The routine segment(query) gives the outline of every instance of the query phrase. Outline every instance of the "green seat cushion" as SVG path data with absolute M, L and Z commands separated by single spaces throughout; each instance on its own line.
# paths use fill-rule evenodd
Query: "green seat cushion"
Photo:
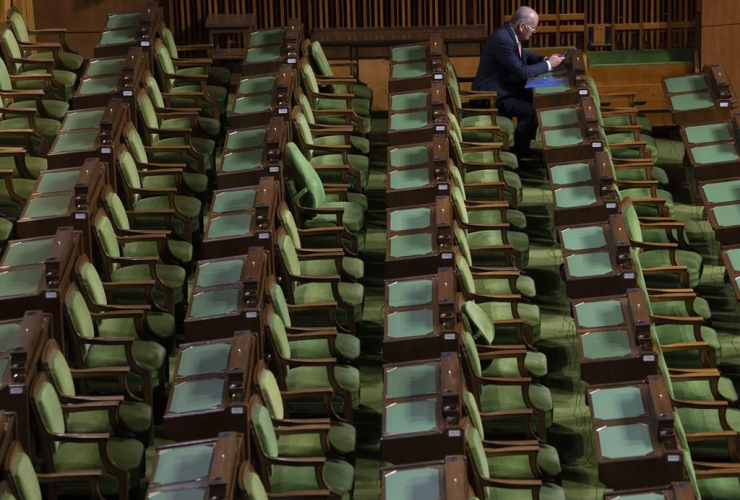
M 328 358 L 334 357 L 330 352 L 328 340 L 322 339 L 313 339 L 311 340 L 290 341 L 290 348 L 291 356 L 296 359 L 305 359 Z M 358 359 L 360 354 L 360 340 L 353 335 L 339 333 L 336 337 L 335 345 L 337 352 L 341 354 L 345 359 L 352 360 Z
M 294 292 L 294 297 L 297 304 L 310 304 L 320 302 L 325 302 L 332 299 L 333 295 L 330 283 L 307 283 L 298 286 Z M 338 289 L 341 299 L 348 304 L 355 308 L 355 315 L 361 312 L 361 308 L 364 300 L 364 289 L 362 285 L 357 283 L 349 283 L 341 282 Z
M 187 217 L 196 218 L 199 216 L 201 209 L 201 202 L 197 198 L 189 196 L 175 195 L 175 207 Z M 164 196 L 156 196 L 154 197 L 140 199 L 135 206 L 135 210 L 144 211 L 166 209 L 170 209 L 169 199 Z
M 724 141 L 731 139 L 731 133 L 726 123 L 722 122 L 718 123 L 714 123 L 699 125 L 688 126 L 684 128 L 688 142 L 691 144 L 697 144 Z
M 228 190 L 216 193 L 214 197 L 212 211 L 216 213 L 220 213 L 247 210 L 254 208 L 254 202 L 257 194 L 256 190 L 251 188 L 247 189 Z
M 125 65 L 126 58 L 103 58 L 99 59 L 95 59 L 91 60 L 84 76 L 91 76 L 112 75 L 121 73 Z
M 159 257 L 159 250 L 156 240 L 149 242 L 134 242 L 125 244 L 123 251 L 124 257 Z M 187 263 L 193 260 L 193 247 L 191 243 L 179 240 L 169 239 L 167 242 L 167 248 L 174 258 L 181 263 Z
M 77 81 L 77 75 L 73 72 L 62 70 L 52 70 L 53 79 L 63 86 L 65 91 L 65 95 L 59 96 L 69 101 L 72 97 L 74 92 L 74 87 Z M 28 80 L 19 80 L 16 85 L 17 90 L 38 89 L 44 89 L 44 79 L 34 80 L 30 79 Z M 33 69 L 35 70 L 24 71 L 22 75 L 42 75 L 47 74 L 46 69 Z
M 190 306 L 188 313 L 188 317 L 193 318 L 204 318 L 216 316 L 221 316 L 238 313 L 240 304 L 240 292 L 238 288 L 226 288 L 228 289 L 209 290 L 203 291 L 192 295 Z
M 250 77 L 240 80 L 237 89 L 237 95 L 267 93 L 273 91 L 275 87 L 276 76 L 270 75 L 264 76 Z
M 628 115 L 618 115 L 616 116 L 603 117 L 602 123 L 604 127 L 621 126 L 629 126 L 633 125 L 632 117 Z M 648 134 L 653 134 L 653 123 L 649 118 L 641 116 L 637 116 L 635 121 L 642 131 Z
M 53 99 L 49 98 L 50 99 L 43 99 L 41 104 L 45 111 L 53 118 L 60 121 L 64 118 L 66 113 L 69 109 L 69 105 L 66 101 Z M 23 108 L 30 109 L 37 108 L 36 101 L 16 101 L 7 106 L 10 108 Z M 8 118 L 15 115 L 5 115 Z
M 550 168 L 550 173 L 553 185 L 563 185 L 580 183 L 589 181 L 592 179 L 592 175 L 590 165 L 586 163 L 576 163 L 572 164 L 568 164 L 558 165 Z
M 285 34 L 285 28 L 276 28 L 272 29 L 268 29 L 256 31 L 250 34 L 249 46 L 252 47 L 279 43 L 283 41 Z
M 78 91 L 80 95 L 93 95 L 117 92 L 119 89 L 119 82 L 120 80 L 118 76 L 109 76 L 107 77 L 87 78 L 81 81 Z
M 740 480 L 736 477 L 722 477 L 720 478 L 702 479 L 697 481 L 698 487 L 701 493 L 702 499 L 711 500 L 732 500 L 740 487 Z
M 711 389 L 709 380 L 691 380 L 687 381 L 673 380 L 672 385 L 674 396 L 677 399 L 696 401 L 714 401 L 714 394 Z M 738 401 L 738 394 L 731 379 L 724 377 L 720 377 L 717 386 L 719 394 L 723 397 L 732 402 Z
M 279 456 L 292 457 L 311 457 L 322 456 L 324 452 L 321 445 L 320 433 L 306 433 L 308 434 L 284 435 L 279 437 L 278 444 Z M 354 452 L 356 447 L 356 430 L 352 425 L 342 422 L 331 422 L 328 434 L 328 440 L 331 448 L 342 454 L 349 454 Z
M 59 51 L 58 56 L 65 68 L 66 68 L 72 71 L 76 71 L 80 69 L 84 61 L 83 57 L 79 54 L 61 51 Z M 53 52 L 37 52 L 35 53 L 28 54 L 28 59 L 54 59 Z
M 314 490 L 319 488 L 316 481 L 316 474 L 313 467 L 296 467 L 281 465 L 273 466 L 269 480 L 271 493 L 282 493 L 294 491 Z M 340 494 L 340 500 L 349 500 L 349 494 L 354 484 L 354 468 L 346 462 L 334 459 L 328 459 L 322 468 L 323 478 L 327 485 Z
M 333 202 L 326 202 L 319 208 L 325 208 L 329 209 L 336 208 L 343 208 L 343 224 L 350 231 L 355 232 L 360 230 L 364 225 L 364 211 L 361 205 L 353 202 L 344 202 L 337 201 Z M 316 216 L 311 219 L 306 221 L 307 228 L 316 227 L 336 226 L 336 217 L 332 215 L 325 215 L 321 214 Z
M 404 111 L 413 109 L 426 108 L 429 94 L 428 92 L 410 92 L 412 93 L 395 94 L 390 97 L 390 111 Z
M 356 83 L 353 88 L 353 92 L 358 98 L 367 100 L 372 102 L 373 96 L 373 92 L 372 88 L 368 87 L 367 85 Z
M 430 160 L 429 149 L 425 146 L 413 146 L 411 147 L 403 147 L 395 148 L 390 151 L 390 166 L 395 167 L 402 167 L 426 164 Z
M 574 306 L 577 316 L 577 322 L 578 326 L 588 328 L 597 328 L 615 326 L 623 323 L 625 320 L 620 301 L 616 300 L 600 300 L 602 301 L 584 302 L 579 303 Z
M 314 144 L 319 145 L 326 145 L 331 146 L 344 145 L 346 144 L 345 137 L 341 135 L 333 135 L 329 136 L 325 136 L 314 138 Z M 362 154 L 367 154 L 370 150 L 370 145 L 369 140 L 363 137 L 351 136 L 350 139 L 350 145 L 355 149 Z
M 649 179 L 645 170 L 641 168 L 634 168 L 627 170 L 621 170 L 616 173 L 616 178 L 621 181 L 628 180 L 651 180 Z M 652 166 L 652 180 L 656 180 L 657 180 L 660 185 L 669 186 L 669 178 L 667 172 L 662 168 L 656 166 Z
M 208 117 L 199 116 L 197 119 L 197 125 L 204 133 L 210 136 L 218 136 L 221 128 L 221 124 L 219 120 Z M 182 118 L 176 118 L 163 120 L 160 126 L 164 129 L 191 129 L 192 126 L 190 118 L 184 117 Z
M 700 146 L 691 148 L 691 153 L 696 164 L 706 164 L 721 163 L 734 161 L 738 160 L 738 156 L 734 143 L 723 143 L 704 146 Z
M 694 313 L 691 313 L 687 308 L 686 304 L 683 300 L 663 301 L 659 302 L 655 301 L 651 302 L 652 313 L 657 316 L 672 316 L 685 317 L 698 315 L 706 319 L 711 319 L 711 311 L 708 303 L 706 299 L 696 296 L 693 303 Z
M 148 189 L 171 189 L 177 187 L 176 177 L 173 175 L 157 175 L 155 176 L 146 176 L 141 179 L 143 188 Z M 205 193 L 208 187 L 209 180 L 207 175 L 194 172 L 183 172 L 182 178 L 186 187 L 191 191 L 195 193 Z
M 114 30 L 104 31 L 101 36 L 98 43 L 100 45 L 126 44 L 130 44 L 135 41 L 138 30 L 134 29 L 120 29 L 118 30 Z
M 519 455 L 513 455 L 493 457 L 487 457 L 491 477 L 506 479 L 540 479 L 533 475 L 529 461 L 528 455 L 523 454 Z M 537 464 L 540 469 L 547 474 L 552 477 L 559 475 L 562 469 L 557 449 L 552 446 L 545 444 L 540 444 L 537 456 Z
M 701 255 L 695 252 L 683 250 L 675 250 L 676 261 L 680 265 L 688 268 L 690 282 L 692 288 L 698 285 L 701 278 L 703 267 L 703 259 Z M 651 250 L 640 254 L 640 263 L 642 267 L 646 269 L 671 265 L 670 252 L 667 250 Z M 662 282 L 666 279 L 676 281 L 675 275 L 668 276 L 662 275 L 655 276 L 651 275 L 645 278 L 648 283 Z
M 587 226 L 589 227 L 571 228 L 564 229 L 561 233 L 562 243 L 564 249 L 573 250 L 582 250 L 600 248 L 606 245 L 606 240 L 602 226 Z
M 490 132 L 474 131 L 466 131 L 465 129 L 471 127 L 483 127 L 498 126 L 508 137 L 510 149 L 514 144 L 514 135 L 515 127 L 513 121 L 507 117 L 497 115 L 493 124 L 489 114 L 473 114 L 475 115 L 465 116 L 460 119 L 460 127 L 462 128 L 463 140 L 471 142 L 491 142 L 492 137 Z
M 157 274 L 163 283 L 175 291 L 180 290 L 185 282 L 186 276 L 185 270 L 181 266 L 157 264 L 156 268 Z M 124 266 L 116 270 L 113 276 L 113 281 L 121 281 L 152 280 L 151 273 L 148 265 L 137 265 Z
M 430 125 L 428 111 L 424 110 L 422 111 L 415 111 L 390 115 L 390 132 L 423 128 Z
M 206 85 L 206 93 L 219 105 L 220 111 L 224 113 L 229 91 L 223 87 L 215 85 Z M 191 108 L 196 107 L 196 101 L 192 98 L 172 96 L 170 100 L 172 107 L 186 107 Z M 184 93 L 201 93 L 201 88 L 197 85 L 184 85 L 175 87 L 169 90 L 172 94 Z M 209 104 L 203 102 L 202 107 L 205 114 L 209 114 L 210 108 Z
M 247 54 L 245 59 L 246 63 L 255 63 L 279 60 L 282 55 L 282 45 L 269 45 L 261 47 L 248 49 Z
M 510 386 L 502 385 L 488 384 L 482 387 L 481 400 L 481 410 L 485 413 L 509 410 L 524 409 L 526 405 L 522 395 L 522 390 L 520 386 Z M 548 388 L 542 385 L 534 383 L 529 383 L 529 397 L 533 405 L 549 415 L 548 422 L 548 427 L 551 420 L 551 413 L 553 408 L 552 397 Z
M 517 359 L 513 357 L 509 358 L 499 358 L 494 360 L 482 371 L 483 376 L 500 377 L 513 377 L 530 376 L 536 378 L 541 378 L 546 376 L 548 372 L 547 356 L 540 352 L 527 352 L 525 357 L 524 364 L 527 374 L 521 374 L 518 365 Z
M 314 276 L 338 275 L 339 271 L 336 267 L 335 261 L 330 259 L 322 260 L 300 261 L 301 275 Z M 364 263 L 361 259 L 350 257 L 343 257 L 341 261 L 342 270 L 354 279 L 359 280 L 364 277 Z
M 516 281 L 515 290 L 511 290 L 508 278 L 497 279 L 492 277 L 480 278 L 475 279 L 475 288 L 478 293 L 496 295 L 518 293 L 526 297 L 532 298 L 536 296 L 536 289 L 535 282 L 530 276 L 520 275 Z
M 677 408 L 676 411 L 679 415 L 686 433 L 690 434 L 725 430 L 720 420 L 718 410 L 714 409 L 684 408 Z M 702 440 L 691 444 L 691 453 L 697 460 L 701 459 L 719 461 L 729 460 L 731 457 L 728 451 L 728 443 L 720 441 Z M 726 419 L 730 429 L 736 431 L 740 431 L 740 410 L 733 408 L 727 408 Z
M 591 277 L 599 276 L 608 274 L 613 271 L 613 266 L 609 252 L 590 252 L 586 253 L 573 254 L 566 257 L 567 267 L 569 275 L 576 278 Z
M 166 356 L 166 351 L 162 346 L 154 342 L 139 340 L 134 340 L 132 349 L 134 359 L 145 368 L 149 369 L 151 374 L 152 384 L 156 387 L 159 382 L 159 376 L 158 372 L 162 369 Z M 85 368 L 98 368 L 114 366 L 128 366 L 125 351 L 123 346 L 118 346 L 94 345 L 89 348 L 85 361 Z
M 666 88 L 670 94 L 671 93 L 696 92 L 707 89 L 707 85 L 706 80 L 703 74 L 694 74 L 690 75 L 687 75 L 670 78 L 666 78 L 665 81 Z
M 332 388 L 326 367 L 298 367 L 289 369 L 286 379 L 286 386 L 287 390 L 297 390 L 315 388 Z M 353 407 L 359 406 L 360 374 L 358 368 L 345 365 L 337 365 L 333 368 L 335 378 L 340 386 L 350 392 L 352 396 L 352 403 Z
M 650 430 L 648 425 L 643 423 L 606 426 L 596 430 L 599 441 L 603 458 L 620 459 L 634 457 L 643 457 L 653 453 L 653 448 L 650 436 Z
M 391 62 L 397 62 L 414 61 L 427 58 L 426 57 L 427 50 L 425 45 L 421 44 L 417 45 L 408 45 L 391 48 Z
M 437 392 L 437 378 L 438 380 L 437 367 L 433 364 L 413 364 L 397 366 L 386 370 L 386 383 L 385 385 L 386 397 L 391 398 L 399 398 L 431 394 Z
M 391 68 L 391 78 L 395 79 L 418 78 L 427 75 L 427 71 L 428 67 L 426 62 L 411 62 L 409 63 L 404 63 L 393 65 Z
M 34 120 L 37 128 L 41 134 L 53 140 L 57 135 L 62 124 L 57 120 L 45 118 L 35 118 Z M 28 129 L 32 128 L 28 118 L 21 118 L 3 119 L 0 123 L 0 130 Z M 25 144 L 19 135 L 16 141 L 20 144 Z M 7 137 L 4 142 L 10 140 Z
M 620 330 L 613 330 L 607 331 L 587 332 L 579 337 L 581 342 L 584 358 L 591 359 L 620 358 L 628 355 L 633 351 L 626 331 Z
M 101 337 L 120 337 L 137 338 L 137 333 L 133 318 L 110 318 L 99 321 L 99 333 Z M 149 312 L 146 317 L 145 326 L 149 329 L 158 337 L 162 339 L 171 339 L 175 332 L 175 321 L 173 316 L 167 313 Z
M 68 414 L 66 420 L 68 432 L 76 434 L 97 433 L 115 433 L 110 425 L 109 416 L 108 412 L 104 410 L 98 410 L 94 411 L 78 412 Z M 142 433 L 148 430 L 152 421 L 152 410 L 150 406 L 144 403 L 130 402 L 123 402 L 120 407 L 120 413 L 121 419 L 124 425 L 137 433 Z
M 225 370 L 228 366 L 229 355 L 231 351 L 231 343 L 223 342 L 219 343 L 200 345 L 195 345 L 180 349 L 180 358 L 178 368 L 174 376 L 185 377 L 217 373 Z
M 228 85 L 230 81 L 231 75 L 230 71 L 226 68 L 211 66 L 208 73 L 209 77 L 216 83 L 220 85 Z M 183 68 L 177 69 L 176 73 L 183 75 L 195 75 L 204 74 L 205 68 L 203 67 L 190 67 L 188 68 Z
M 500 246 L 504 244 L 502 231 L 494 230 L 485 230 L 468 234 L 468 243 L 472 249 L 490 246 Z M 529 253 L 529 239 L 527 234 L 514 231 L 507 231 L 508 243 L 512 245 L 514 249 L 522 253 Z
M 234 172 L 254 170 L 261 167 L 264 151 L 261 149 L 254 149 L 250 150 L 233 151 L 223 155 L 220 167 L 220 172 Z
M 100 125 L 100 121 L 104 113 L 104 109 L 92 109 L 90 110 L 75 111 L 67 115 L 65 121 L 64 121 L 62 130 L 71 130 L 88 129 L 97 127 Z
M 392 307 L 402 307 L 427 304 L 430 303 L 433 297 L 433 281 L 428 279 L 420 279 L 417 280 L 393 282 L 388 285 L 388 305 Z

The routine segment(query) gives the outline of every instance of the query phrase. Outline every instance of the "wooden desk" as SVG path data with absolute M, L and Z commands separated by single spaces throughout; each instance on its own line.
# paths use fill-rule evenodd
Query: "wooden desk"
M 442 352 L 438 359 L 387 364 L 383 365 L 383 400 L 390 399 L 423 396 L 434 394 L 441 394 L 444 401 L 445 412 L 448 416 L 453 417 L 458 421 L 462 418 L 460 400 L 463 383 L 459 356 L 456 352 Z
M 129 23 L 125 27 L 104 29 L 94 49 L 94 58 L 104 57 L 125 56 L 131 46 L 141 46 L 149 59 L 149 67 L 154 68 L 153 44 L 155 39 L 162 36 L 161 33 L 164 26 L 163 13 L 162 9 L 157 2 L 147 2 L 139 12 L 137 24 Z M 110 16 L 107 24 L 110 24 Z
M 143 83 L 144 74 L 148 67 L 148 59 L 141 47 L 131 47 L 126 54 L 120 56 L 92 59 L 87 62 L 78 87 L 73 97 L 72 108 L 76 110 L 103 107 L 107 106 L 110 99 L 115 98 L 122 98 L 134 115 L 137 108 L 134 97 L 136 91 Z M 132 121 L 136 123 L 136 115 L 132 117 Z
M 662 84 L 674 122 L 678 125 L 683 127 L 698 123 L 713 121 L 721 121 L 729 118 L 733 109 L 737 107 L 737 99 L 724 69 L 720 64 L 705 65 L 702 73 L 677 77 L 666 77 L 662 79 Z
M 276 32 L 282 29 L 282 35 L 279 39 L 265 42 L 260 41 L 259 31 L 251 33 L 242 66 L 242 75 L 257 75 L 277 72 L 281 64 L 297 64 L 300 48 L 303 38 L 303 26 L 299 19 L 289 19 L 286 26 L 279 28 L 273 28 L 262 30 Z
M 293 92 L 296 87 L 297 72 L 291 66 L 283 64 L 273 72 L 242 78 L 237 85 L 236 101 L 228 119 L 230 129 L 245 128 L 268 125 L 275 116 L 287 120 L 289 112 L 293 103 Z
M 730 282 L 732 288 L 738 301 L 740 301 L 740 246 L 735 246 L 733 247 L 724 247 L 720 253 L 721 262 L 725 267 L 725 271 Z
M 252 373 L 261 355 L 259 334 L 248 331 L 237 331 L 229 338 L 181 344 L 177 349 L 173 377 L 174 381 L 193 377 L 199 377 L 238 372 L 248 374 Z M 250 379 L 247 383 L 250 387 L 253 383 Z
M 216 176 L 217 188 L 221 190 L 259 185 L 265 176 L 282 181 L 284 163 L 283 159 L 284 147 L 288 139 L 290 127 L 282 118 L 273 117 L 266 126 L 261 126 L 245 129 L 232 130 L 228 132 L 224 146 L 221 161 L 217 164 Z M 279 183 L 277 197 L 282 198 L 282 187 Z
M 594 102 L 590 97 L 583 97 L 578 104 L 544 109 L 538 107 L 536 112 L 543 143 L 543 159 L 546 164 L 573 162 L 593 157 L 594 153 L 600 151 L 603 146 L 599 128 L 597 112 Z
M 583 54 L 580 50 L 571 50 L 562 67 L 548 74 L 552 76 L 565 77 L 567 81 L 566 85 L 562 86 L 535 88 L 533 92 L 533 101 L 535 109 L 540 110 L 542 109 L 578 105 L 581 99 L 590 95 L 590 91 L 586 76 L 585 60 Z
M 699 194 L 705 209 L 705 213 L 715 233 L 715 239 L 723 246 L 729 246 L 740 245 L 740 197 L 736 192 L 740 186 L 740 178 L 735 178 L 699 183 Z
M 408 96 L 412 94 L 423 98 L 423 104 L 419 109 L 390 110 L 388 118 L 388 142 L 390 146 L 399 146 L 409 144 L 431 142 L 437 134 L 445 135 L 447 129 L 446 100 L 446 93 L 443 81 L 433 81 L 429 90 L 396 94 L 390 96 L 392 108 L 394 96 Z
M 473 497 L 467 477 L 466 458 L 462 455 L 445 456 L 442 460 L 430 462 L 429 461 L 397 467 L 385 467 L 381 469 L 381 484 L 382 500 L 401 498 L 405 500 L 428 500 L 432 499 L 445 500 L 465 500 Z
M 442 196 L 449 192 L 449 173 L 448 169 L 449 155 L 449 143 L 445 134 L 434 134 L 432 141 L 418 144 L 413 144 L 406 146 L 396 146 L 387 148 L 387 161 L 386 206 L 391 209 L 411 205 L 430 204 L 435 202 L 437 196 Z
M 206 19 L 205 28 L 208 32 L 209 42 L 212 47 L 212 58 L 215 60 L 243 60 L 249 40 L 249 35 L 254 25 L 254 15 L 244 13 L 240 14 L 236 13 L 223 14 L 219 13 L 210 13 Z M 221 42 L 226 41 L 225 47 Z
M 730 178 L 738 175 L 740 164 L 740 146 L 737 142 L 740 138 L 740 116 L 736 115 L 729 120 L 708 121 L 679 128 L 685 146 L 688 160 L 687 180 L 690 187 L 697 182 Z
M 418 58 L 412 55 L 394 60 L 394 51 L 401 51 L 409 46 L 398 46 L 391 48 L 390 63 L 390 79 L 388 83 L 388 94 L 419 91 L 429 89 L 433 81 L 444 81 L 444 77 L 446 57 L 444 53 L 444 47 L 441 37 L 434 33 L 425 44 L 414 44 L 413 48 L 420 46 L 422 50 Z

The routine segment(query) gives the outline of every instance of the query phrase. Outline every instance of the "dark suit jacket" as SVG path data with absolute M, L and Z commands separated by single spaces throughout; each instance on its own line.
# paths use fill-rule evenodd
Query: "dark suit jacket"
M 532 53 L 522 49 L 522 58 L 519 57 L 515 35 L 509 23 L 495 30 L 493 34 L 488 38 L 480 58 L 479 66 L 472 86 L 473 90 L 488 90 L 497 92 L 497 101 L 508 96 L 520 96 L 525 93 L 524 86 L 528 78 L 539 75 L 548 71 L 548 67 L 544 56 Z

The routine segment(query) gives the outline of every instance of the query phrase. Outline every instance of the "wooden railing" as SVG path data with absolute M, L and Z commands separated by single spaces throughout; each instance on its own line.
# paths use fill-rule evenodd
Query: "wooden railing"
M 180 41 L 187 42 L 207 40 L 204 24 L 209 13 L 252 13 L 255 17 L 255 28 L 260 28 L 284 25 L 289 18 L 298 18 L 305 24 L 308 35 L 313 29 L 375 27 L 449 26 L 485 25 L 489 32 L 505 22 L 522 2 L 518 0 L 241 0 L 167 0 L 167 23 Z M 697 0 L 528 0 L 528 4 L 540 13 L 540 28 L 531 43 L 535 46 L 574 45 L 585 50 L 618 50 L 692 47 L 696 30 Z

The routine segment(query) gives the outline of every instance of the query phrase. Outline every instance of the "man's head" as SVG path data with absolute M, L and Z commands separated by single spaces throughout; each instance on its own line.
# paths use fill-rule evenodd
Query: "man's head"
M 536 30 L 539 20 L 539 16 L 535 10 L 526 6 L 520 6 L 510 20 L 510 24 L 517 36 L 522 41 L 529 40 Z

